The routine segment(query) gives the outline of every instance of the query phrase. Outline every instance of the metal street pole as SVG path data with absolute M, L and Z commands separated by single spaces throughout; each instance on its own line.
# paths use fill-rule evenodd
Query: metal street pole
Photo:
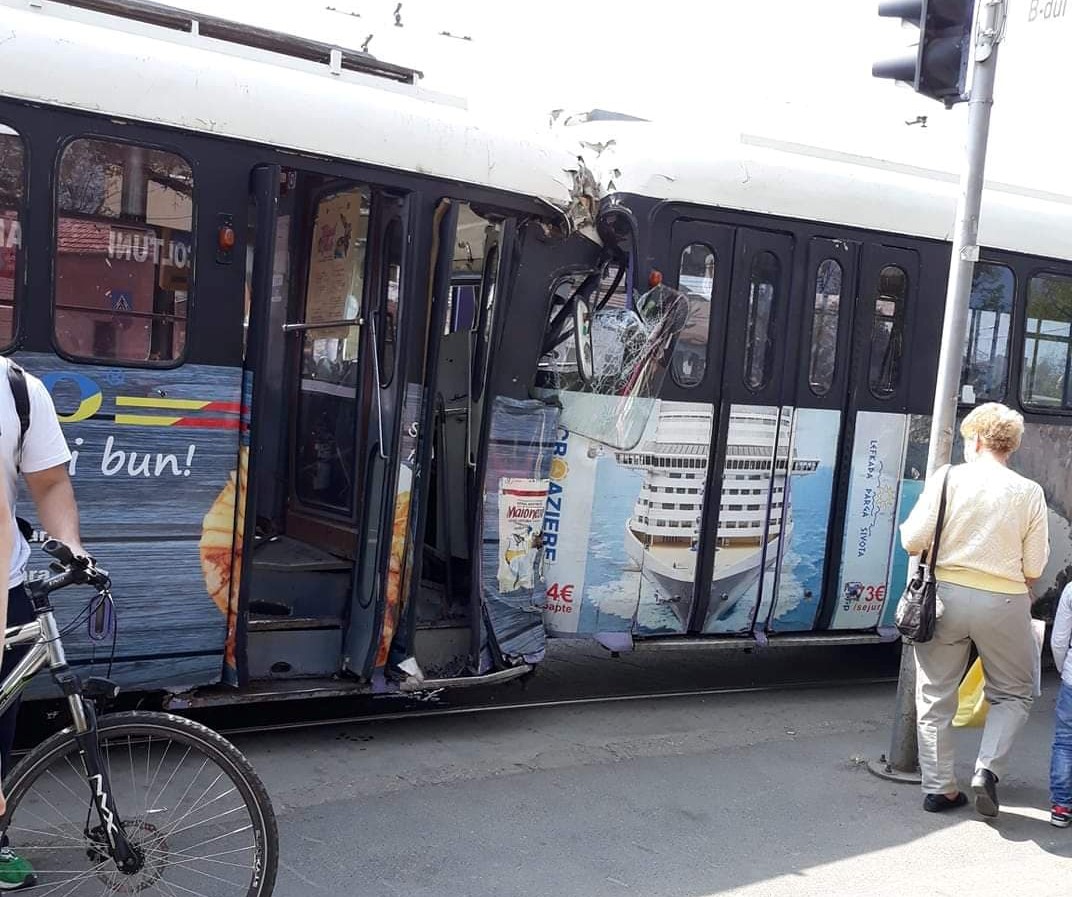
M 1006 12 L 1006 0 L 981 0 L 975 39 L 964 168 L 962 173 L 954 228 L 938 370 L 933 406 L 927 469 L 928 477 L 951 459 L 959 397 L 961 368 L 965 341 L 974 266 L 979 257 L 978 228 L 983 188 L 985 163 L 999 44 L 1003 34 Z M 902 652 L 892 736 L 889 754 L 869 764 L 871 771 L 884 778 L 906 782 L 919 782 L 915 697 L 916 677 L 914 649 L 905 643 Z

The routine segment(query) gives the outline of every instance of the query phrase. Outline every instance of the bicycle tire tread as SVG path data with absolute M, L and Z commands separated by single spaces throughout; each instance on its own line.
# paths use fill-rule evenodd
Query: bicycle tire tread
M 255 897 L 271 897 L 277 873 L 279 852 L 278 826 L 271 800 L 266 788 L 250 762 L 238 748 L 217 732 L 201 723 L 171 714 L 153 711 L 125 711 L 99 717 L 97 721 L 98 732 L 103 736 L 122 728 L 159 728 L 165 731 L 179 730 L 188 737 L 199 739 L 230 764 L 248 789 L 262 819 L 265 839 L 264 852 L 264 866 Z M 75 731 L 69 726 L 46 739 L 26 754 L 4 779 L 4 791 L 8 798 L 8 811 L 0 820 L 0 827 L 6 830 L 8 813 L 17 809 L 23 783 L 40 763 L 47 763 L 63 745 L 74 742 Z

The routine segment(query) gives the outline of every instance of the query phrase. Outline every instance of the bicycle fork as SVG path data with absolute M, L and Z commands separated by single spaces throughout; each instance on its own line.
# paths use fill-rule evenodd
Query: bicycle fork
M 128 839 L 113 795 L 106 764 L 102 762 L 95 707 L 92 701 L 81 700 L 81 696 L 76 696 L 82 706 L 86 731 L 78 731 L 76 722 L 76 737 L 92 798 L 100 823 L 99 828 L 95 832 L 86 831 L 87 836 L 92 838 L 99 833 L 107 844 L 108 852 L 121 872 L 129 874 L 137 873 L 143 866 L 144 858 Z
M 85 696 L 83 684 L 77 674 L 67 666 L 55 621 L 50 612 L 41 616 L 41 625 L 48 649 L 51 670 L 54 680 L 65 695 L 71 711 L 74 731 L 91 796 L 100 824 L 96 830 L 84 832 L 89 840 L 99 842 L 101 835 L 107 851 L 121 872 L 133 875 L 144 866 L 144 858 L 127 836 L 113 794 L 106 764 L 102 762 L 95 705 L 92 699 Z M 119 688 L 106 680 L 89 679 L 87 686 L 99 688 L 102 694 L 116 694 Z

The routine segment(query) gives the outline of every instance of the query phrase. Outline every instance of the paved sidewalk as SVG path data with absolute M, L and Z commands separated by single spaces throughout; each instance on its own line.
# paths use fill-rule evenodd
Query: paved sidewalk
M 1014 771 L 1001 784 L 1002 814 L 996 822 L 984 821 L 970 808 L 938 816 L 922 812 L 918 788 L 887 783 L 867 773 L 864 761 L 886 749 L 894 691 L 890 685 L 851 686 L 843 689 L 678 698 L 350 726 L 244 740 L 241 745 L 265 777 L 279 809 L 284 861 L 276 896 L 545 897 L 644 895 L 648 897 L 806 897 L 810 895 L 983 895 L 1055 897 L 1072 889 L 1072 832 L 1047 825 L 1046 780 L 1055 681 L 1049 681 L 1014 755 Z M 966 785 L 979 732 L 958 731 L 959 765 Z

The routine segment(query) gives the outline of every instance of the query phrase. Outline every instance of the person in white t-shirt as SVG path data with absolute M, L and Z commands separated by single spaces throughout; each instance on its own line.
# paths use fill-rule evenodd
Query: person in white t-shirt
M 0 569 L 8 569 L 13 551 L 14 539 L 16 528 L 13 519 L 5 513 L 0 513 Z M 0 477 L 0 509 L 5 508 L 9 503 L 6 482 Z M 0 606 L 5 622 L 7 617 L 7 590 L 0 590 Z M 6 812 L 6 801 L 1 783 L 0 783 L 0 816 Z M 0 651 L 3 650 L 4 631 L 0 629 Z
M 21 426 L 6 371 L 0 364 L 0 477 L 2 484 L 0 507 L 0 563 L 7 562 L 8 588 L 5 602 L 0 598 L 3 615 L 0 640 L 5 627 L 30 622 L 35 618 L 24 586 L 30 547 L 17 528 L 15 505 L 20 471 L 36 509 L 39 522 L 48 535 L 67 544 L 76 555 L 86 555 L 80 540 L 78 510 L 67 468 L 71 455 L 61 429 L 51 397 L 41 381 L 27 372 L 25 377 L 29 400 L 30 422 L 22 444 L 20 465 L 19 444 Z M 7 847 L 6 836 L 0 847 L 0 891 L 28 886 L 34 879 L 33 867 Z M 0 769 L 5 776 L 9 771 L 18 710 L 17 702 L 0 717 Z M 0 675 L 6 676 L 29 648 L 21 647 L 4 652 Z

